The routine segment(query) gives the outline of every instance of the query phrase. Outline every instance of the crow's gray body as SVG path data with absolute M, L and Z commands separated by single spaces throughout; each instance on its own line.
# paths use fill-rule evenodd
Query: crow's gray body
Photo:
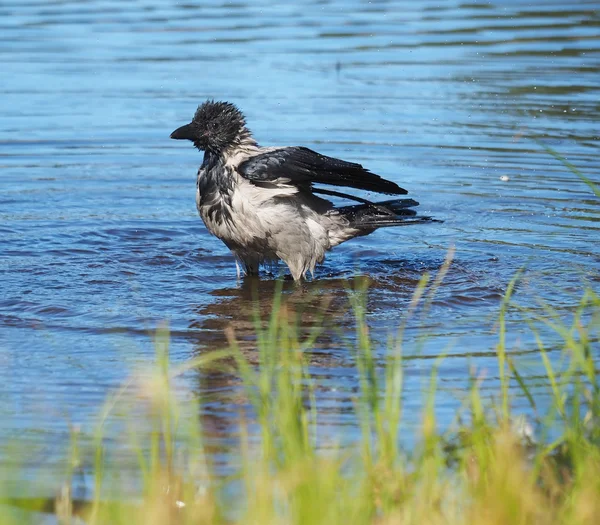
M 205 159 L 198 171 L 196 201 L 198 211 L 208 230 L 227 245 L 248 274 L 256 274 L 261 264 L 282 260 L 289 268 L 294 279 L 298 280 L 313 272 L 317 263 L 321 263 L 329 249 L 361 233 L 357 228 L 353 228 L 345 217 L 337 212 L 330 202 L 298 187 L 284 182 L 267 184 L 260 187 L 241 176 L 236 168 L 240 163 L 265 150 L 252 145 L 237 148 L 228 155 L 217 157 L 209 153 L 205 154 Z
M 398 199 L 374 204 L 363 199 L 313 187 L 315 183 L 353 187 L 393 194 L 403 194 L 407 191 L 355 164 L 323 156 L 305 148 L 263 148 L 258 146 L 245 126 L 245 120 L 237 108 L 229 103 L 207 102 L 200 106 L 192 123 L 173 132 L 172 138 L 186 138 L 193 141 L 198 148 L 205 151 L 204 160 L 198 171 L 196 201 L 198 211 L 208 230 L 227 245 L 248 274 L 257 274 L 260 264 L 284 261 L 296 281 L 302 279 L 320 263 L 329 249 L 349 239 L 370 233 L 379 227 L 430 221 L 429 217 L 415 217 L 415 211 L 408 209 L 418 204 L 410 199 Z M 329 201 L 314 194 L 320 192 L 359 200 L 360 205 L 336 207 Z

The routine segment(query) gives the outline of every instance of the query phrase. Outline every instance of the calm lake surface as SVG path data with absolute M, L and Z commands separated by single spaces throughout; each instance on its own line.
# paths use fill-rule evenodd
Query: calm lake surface
M 566 312 L 576 304 L 587 286 L 600 290 L 600 202 L 580 180 L 532 139 L 554 149 L 600 184 L 600 2 L 510 1 L 491 2 L 323 1 L 305 3 L 229 2 L 101 1 L 3 0 L 0 4 L 0 414 L 0 443 L 17 442 L 31 446 L 31 476 L 38 477 L 60 466 L 73 427 L 90 436 L 105 397 L 154 355 L 153 333 L 159 323 L 168 322 L 171 332 L 171 362 L 177 364 L 225 344 L 224 329 L 231 324 L 252 356 L 253 280 L 237 282 L 234 261 L 225 246 L 207 233 L 195 209 L 195 173 L 203 157 L 191 145 L 169 140 L 170 131 L 190 120 L 197 105 L 208 97 L 235 102 L 246 113 L 249 126 L 262 145 L 304 145 L 326 154 L 358 162 L 408 189 L 423 213 L 443 219 L 445 223 L 384 230 L 338 247 L 301 292 L 285 282 L 285 299 L 302 311 L 307 327 L 325 311 L 329 324 L 311 361 L 324 434 L 349 443 L 360 435 L 352 414 L 357 385 L 351 344 L 354 335 L 346 288 L 358 272 L 371 280 L 366 313 L 381 358 L 389 335 L 399 326 L 421 275 L 438 270 L 451 246 L 457 248 L 453 263 L 427 318 L 410 321 L 404 337 L 406 376 L 405 436 L 409 443 L 418 424 L 425 383 L 437 355 L 448 354 L 440 366 L 440 424 L 449 424 L 472 367 L 485 375 L 484 389 L 496 386 L 495 327 L 500 300 L 516 271 L 527 268 L 514 300 L 540 313 L 540 299 Z M 216 465 L 235 464 L 236 424 L 240 408 L 238 380 L 226 374 L 194 373 L 183 377 L 181 388 L 208 398 L 200 416 L 213 444 Z M 534 384 L 542 369 L 527 324 L 512 316 L 508 345 L 516 354 L 523 376 Z M 268 314 L 276 281 L 266 273 L 258 285 L 260 311 Z

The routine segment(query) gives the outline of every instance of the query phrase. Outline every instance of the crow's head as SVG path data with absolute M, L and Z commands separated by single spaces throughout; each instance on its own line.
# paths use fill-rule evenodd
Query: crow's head
M 209 150 L 215 153 L 220 153 L 232 146 L 239 144 L 241 140 L 250 135 L 245 126 L 245 119 L 242 113 L 234 104 L 227 102 L 217 102 L 209 100 L 199 106 L 191 123 L 176 129 L 171 135 L 171 139 L 186 139 L 192 141 L 197 148 L 204 151 Z

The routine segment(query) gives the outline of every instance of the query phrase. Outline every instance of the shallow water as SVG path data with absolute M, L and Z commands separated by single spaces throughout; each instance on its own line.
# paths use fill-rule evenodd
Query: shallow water
M 238 103 L 261 145 L 305 145 L 326 154 L 358 162 L 407 188 L 425 213 L 446 221 L 442 224 L 383 230 L 336 248 L 302 293 L 285 283 L 285 296 L 303 310 L 307 327 L 324 311 L 337 330 L 328 330 L 311 362 L 326 431 L 351 441 L 359 434 L 350 416 L 356 380 L 351 353 L 342 339 L 353 339 L 346 298 L 348 282 L 359 272 L 369 277 L 368 318 L 380 351 L 401 320 L 421 275 L 438 270 L 451 246 L 457 247 L 454 262 L 426 321 L 410 323 L 405 336 L 407 395 L 406 426 L 417 425 L 423 382 L 440 352 L 449 353 L 440 370 L 441 386 L 452 394 L 464 387 L 470 366 L 486 371 L 492 386 L 496 372 L 494 323 L 506 285 L 522 266 L 528 271 L 515 299 L 534 310 L 541 298 L 564 310 L 575 305 L 585 285 L 600 288 L 600 206 L 590 189 L 536 143 L 534 137 L 554 149 L 599 183 L 600 4 L 582 1 L 567 7 L 555 1 L 477 3 L 322 1 L 306 5 L 204 2 L 202 7 L 151 0 L 132 2 L 91 0 L 86 2 L 5 0 L 0 6 L 1 113 L 0 128 L 0 385 L 1 439 L 36 444 L 35 467 L 53 466 L 63 455 L 71 424 L 89 433 L 105 396 L 154 353 L 152 332 L 165 319 L 171 329 L 171 360 L 176 364 L 225 343 L 223 328 L 232 324 L 252 355 L 251 321 L 253 281 L 237 282 L 233 260 L 224 245 L 208 235 L 194 209 L 195 173 L 202 156 L 191 147 L 167 138 L 172 130 L 190 120 L 197 104 L 209 97 Z M 215 442 L 217 462 L 227 463 L 236 413 L 236 381 L 226 375 L 192 376 L 186 387 L 211 397 L 202 417 Z M 514 320 L 509 343 L 522 358 L 525 376 L 535 378 L 541 370 L 525 325 Z M 259 284 L 260 310 L 268 313 L 276 281 L 264 274 Z M 449 394 L 440 401 L 440 424 L 448 423 L 459 396 Z

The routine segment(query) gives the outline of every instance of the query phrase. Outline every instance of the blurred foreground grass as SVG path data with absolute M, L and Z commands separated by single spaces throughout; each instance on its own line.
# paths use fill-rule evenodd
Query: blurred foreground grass
M 330 446 L 325 450 L 316 446 L 320 410 L 315 400 L 315 383 L 308 371 L 308 359 L 319 334 L 318 328 L 301 340 L 295 315 L 276 294 L 270 320 L 256 320 L 256 350 L 251 362 L 237 345 L 234 331 L 228 332 L 229 348 L 207 354 L 174 369 L 169 366 L 168 328 L 156 331 L 156 362 L 142 380 L 134 378 L 108 399 L 100 417 L 93 445 L 83 450 L 74 436 L 71 454 L 58 496 L 48 499 L 22 498 L 0 487 L 0 524 L 40 523 L 41 511 L 55 516 L 51 522 L 130 525 L 226 523 L 287 524 L 339 523 L 492 524 L 544 523 L 600 524 L 600 388 L 593 356 L 598 354 L 600 297 L 588 289 L 568 318 L 546 305 L 544 314 L 520 313 L 529 320 L 547 376 L 544 382 L 552 402 L 543 414 L 512 360 L 506 345 L 506 313 L 520 309 L 510 298 L 519 276 L 509 286 L 499 311 L 497 352 L 500 387 L 491 398 L 480 393 L 482 377 L 472 376 L 454 427 L 442 431 L 437 427 L 435 411 L 437 365 L 433 365 L 416 447 L 408 451 L 399 447 L 403 404 L 402 326 L 389 341 L 386 358 L 375 355 L 368 332 L 364 289 L 349 290 L 357 334 L 354 352 L 359 383 L 355 401 L 355 416 L 362 430 L 360 442 L 353 447 Z M 172 384 L 178 375 L 200 368 L 209 369 L 221 366 L 241 377 L 246 399 L 254 414 L 251 420 L 239 417 L 239 463 L 233 477 L 215 475 L 197 417 L 185 418 L 185 414 L 199 414 L 201 401 L 192 396 L 182 399 Z M 136 451 L 141 481 L 134 498 L 119 464 L 104 453 L 104 423 L 113 412 L 138 421 L 140 396 L 150 408 L 144 412 L 150 432 L 139 432 L 133 426 L 125 430 L 130 447 Z M 448 267 L 449 260 L 432 279 L 425 275 L 415 292 L 407 315 L 425 315 Z M 83 460 L 93 463 L 94 496 L 81 501 L 71 494 L 72 475 Z M 516 381 L 538 420 L 526 422 L 512 413 L 509 381 Z M 561 341 L 559 365 L 549 359 L 546 345 L 536 326 L 548 327 Z M 27 457 L 27 451 L 12 443 L 12 457 Z M 125 396 L 135 382 L 140 393 L 136 396 Z M 19 466 L 14 460 L 12 478 L 19 477 Z M 249 426 L 259 438 L 250 440 Z M 536 426 L 536 439 L 532 439 L 531 426 Z

